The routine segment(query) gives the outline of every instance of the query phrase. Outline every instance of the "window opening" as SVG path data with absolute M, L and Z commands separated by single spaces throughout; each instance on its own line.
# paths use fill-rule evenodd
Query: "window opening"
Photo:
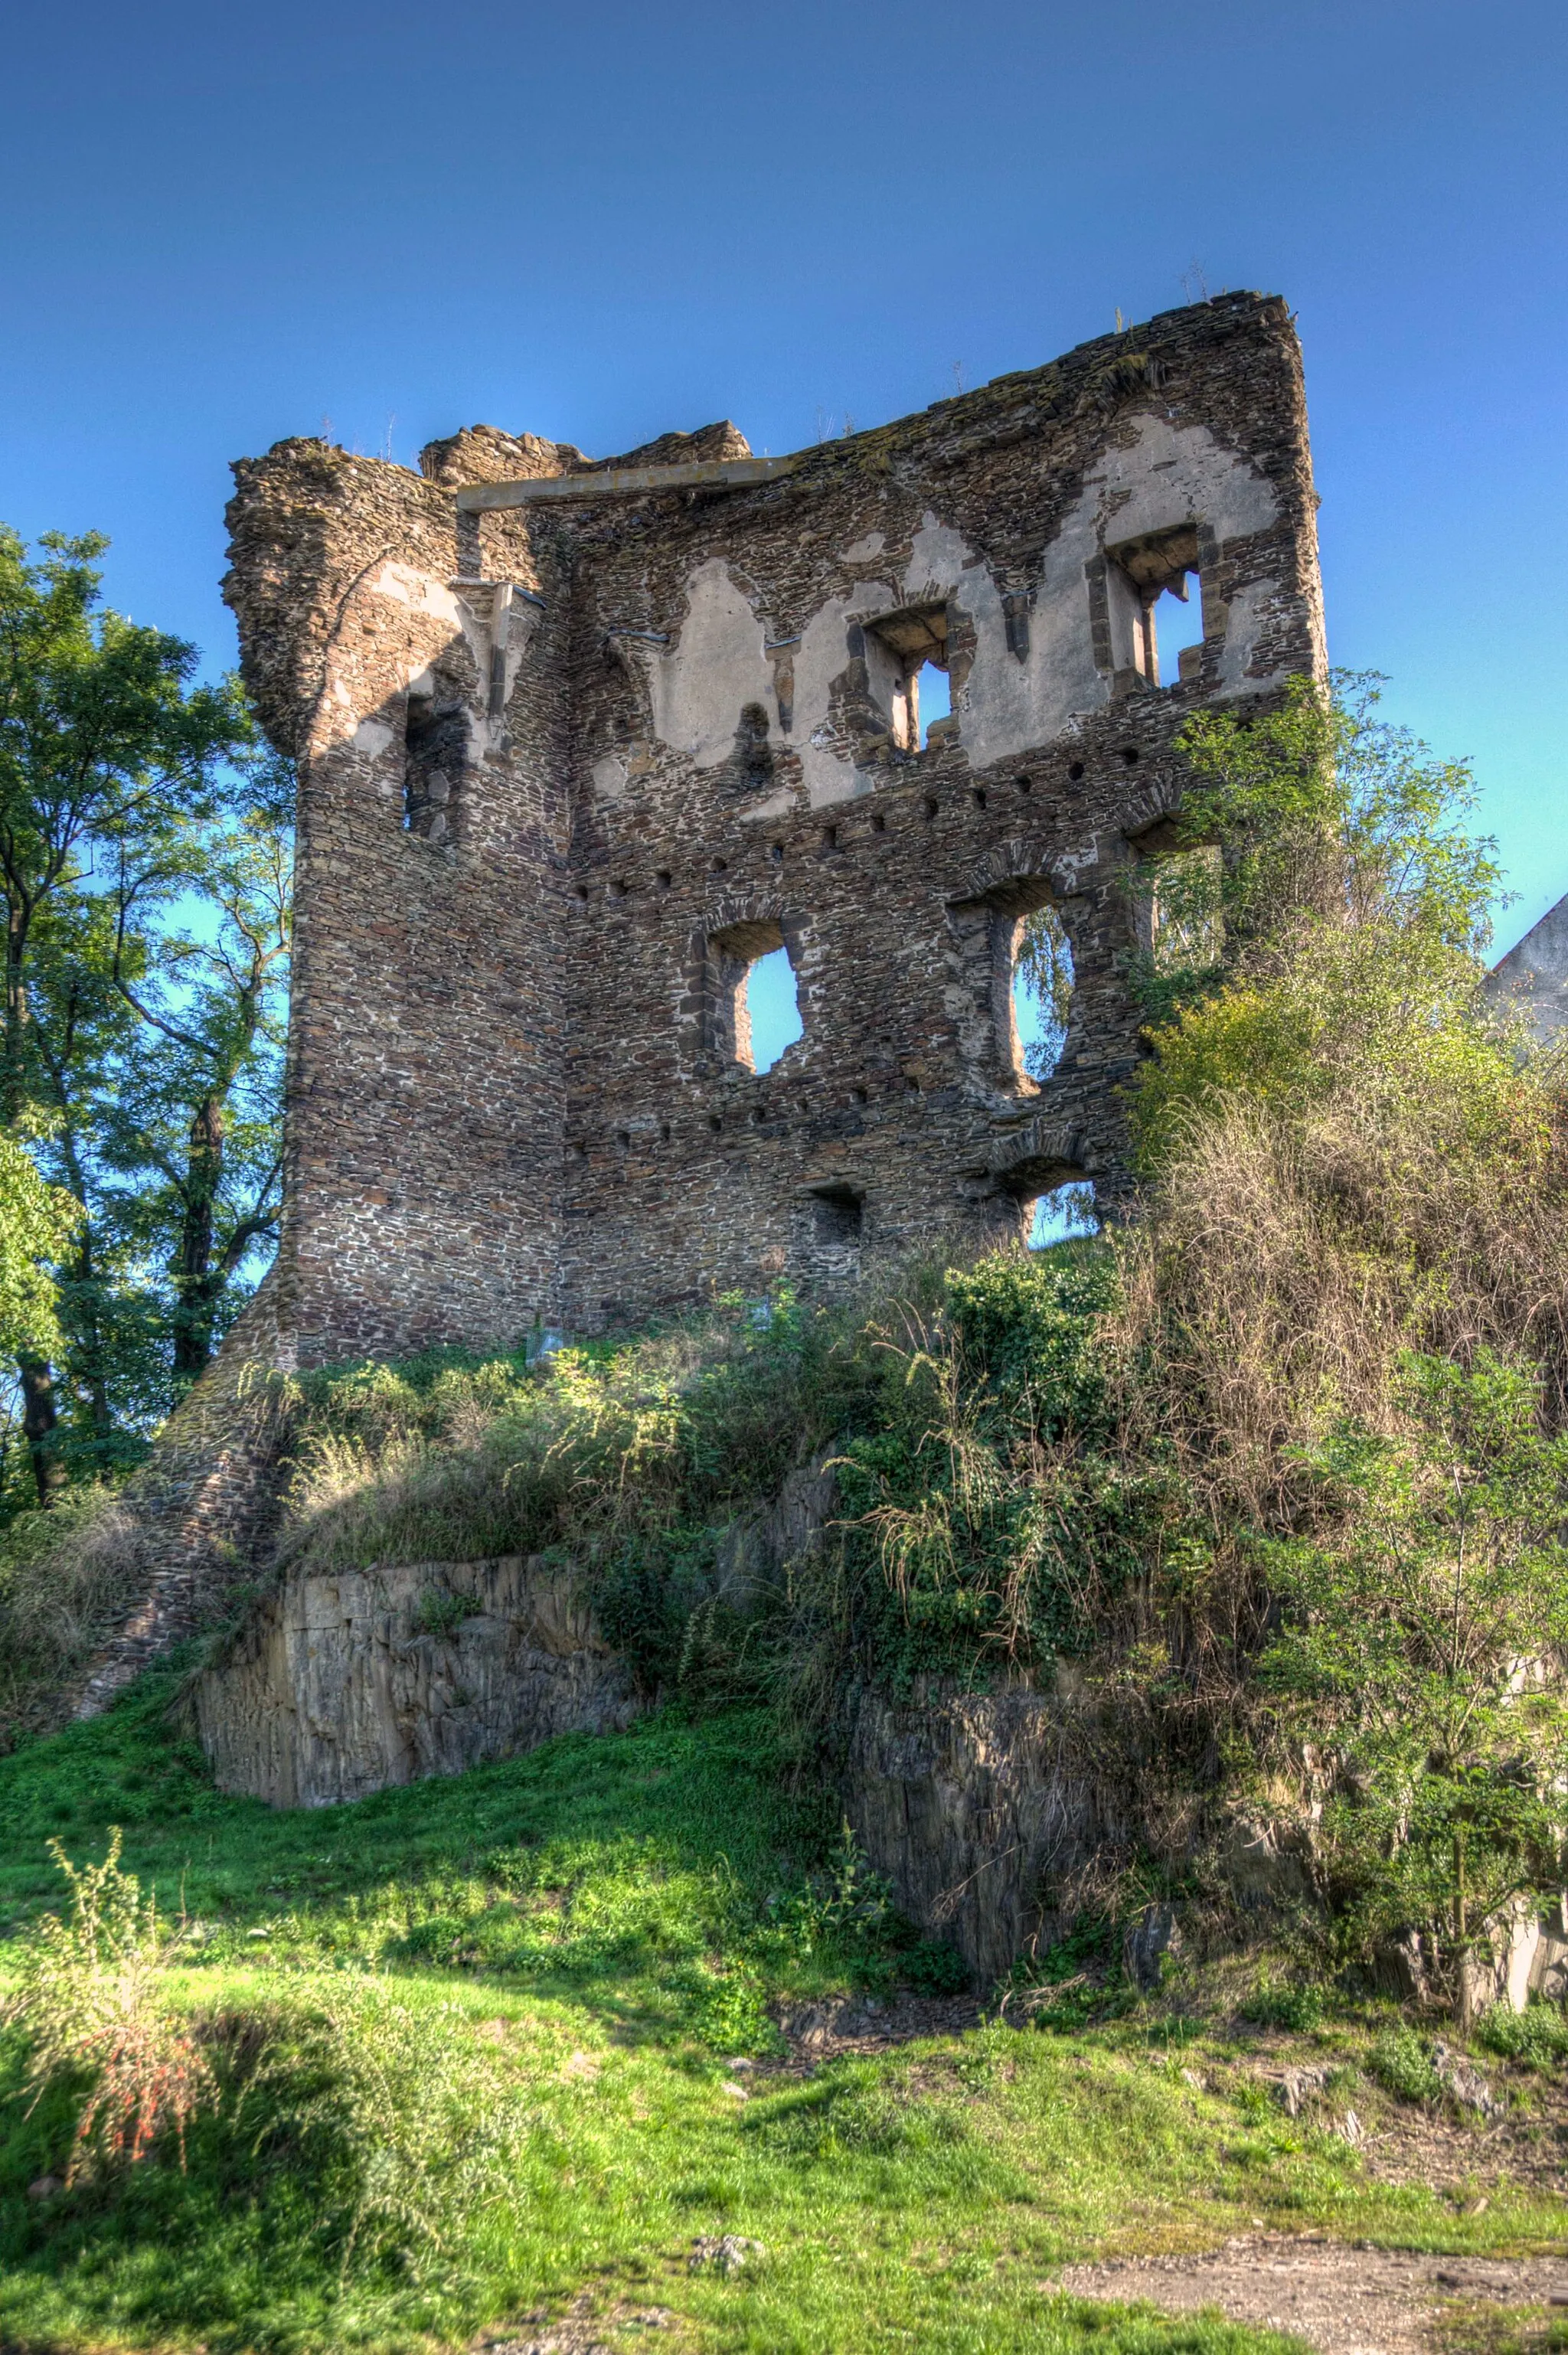
M 823 1188 L 815 1195 L 813 1206 L 814 1240 L 818 1246 L 830 1247 L 858 1246 L 862 1239 L 864 1218 L 863 1199 L 848 1187 Z
M 1054 906 L 1047 904 L 1031 911 L 1016 922 L 1012 951 L 1011 998 L 1018 1050 L 1025 1074 L 1038 1083 L 1052 1077 L 1060 1062 L 1067 1034 L 1074 978 L 1072 948 L 1060 916 Z
M 769 741 L 770 725 L 767 713 L 762 705 L 751 702 L 741 709 L 735 741 L 735 763 L 738 783 L 741 791 L 767 791 L 773 782 L 773 754 Z
M 1200 588 L 1196 572 L 1185 570 L 1178 581 L 1168 581 L 1147 609 L 1152 684 L 1169 686 L 1187 678 L 1195 666 L 1204 640 Z
M 788 1047 L 803 1037 L 804 1026 L 799 1013 L 797 979 L 786 948 L 782 946 L 757 958 L 747 970 L 744 992 L 752 1070 L 760 1073 L 772 1069 Z
M 431 841 L 446 839 L 451 830 L 455 794 L 464 771 L 467 742 L 467 717 L 462 703 L 441 699 L 433 690 L 421 693 L 410 688 L 405 721 L 404 828 Z
M 920 747 L 928 746 L 932 726 L 951 717 L 951 696 L 949 677 L 946 668 L 928 659 L 912 678 L 911 689 L 912 700 L 912 718 L 918 728 Z
M 795 972 L 777 918 L 746 919 L 709 933 L 707 945 L 709 1025 L 709 1045 L 713 1051 L 749 1071 L 766 1071 L 803 1033 Z
M 925 747 L 932 726 L 951 716 L 947 645 L 948 618 L 944 604 L 918 607 L 880 617 L 865 626 L 867 674 L 872 695 L 887 715 L 895 748 L 911 753 Z
M 1142 872 L 1143 896 L 1140 911 L 1140 944 L 1159 975 L 1208 972 L 1220 964 L 1223 953 L 1222 858 L 1218 846 L 1200 846 L 1187 850 L 1163 853 L 1147 861 Z
M 1059 1243 L 1099 1233 L 1100 1222 L 1095 1211 L 1093 1184 L 1088 1180 L 1074 1180 L 1059 1184 L 1034 1198 L 1027 1247 L 1031 1251 L 1044 1251 Z
M 1198 531 L 1195 524 L 1156 535 L 1109 550 L 1106 581 L 1114 667 L 1131 674 L 1150 689 L 1174 686 L 1197 676 L 1203 641 L 1202 587 L 1198 567 Z

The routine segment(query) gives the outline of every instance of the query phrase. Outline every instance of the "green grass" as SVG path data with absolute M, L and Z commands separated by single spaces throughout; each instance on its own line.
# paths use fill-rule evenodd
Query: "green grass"
M 0 1760 L 0 1917 L 13 1932 L 63 1893 L 44 1842 L 57 1833 L 77 1859 L 101 1855 L 110 1824 L 125 1827 L 124 1863 L 197 1926 L 176 1997 L 207 2022 L 227 2101 L 192 2133 L 187 2172 L 165 2151 L 123 2177 L 38 2204 L 25 2187 L 61 2159 L 73 2113 L 63 2091 L 27 2119 L 18 2102 L 0 2107 L 0 2344 L 12 2349 L 390 2350 L 450 2346 L 588 2294 L 611 2344 L 656 2343 L 615 2313 L 656 2305 L 674 2316 L 660 2347 L 785 2355 L 938 2346 L 962 2355 L 1104 2347 L 1118 2355 L 1238 2355 L 1262 2338 L 1215 2321 L 1075 2306 L 1050 2290 L 1051 2267 L 1085 2254 L 1210 2244 L 1262 2219 L 1270 2225 L 1456 2252 L 1552 2244 L 1564 2231 L 1560 2203 L 1498 2193 L 1478 2219 L 1427 2190 L 1378 2187 L 1337 2137 L 1275 2111 L 1222 2044 L 1138 2012 L 1104 2029 L 1051 2033 L 998 2024 L 786 2080 L 732 2065 L 773 2042 L 763 1999 L 930 1975 L 934 1959 L 880 1910 L 874 1886 L 834 1865 L 834 1814 L 820 1794 L 786 1788 L 763 1713 L 651 1721 L 621 1738 L 562 1740 L 522 1759 L 319 1813 L 281 1814 L 214 1794 L 197 1754 L 168 1732 L 169 1678 L 148 1679 L 112 1713 Z M 766 2258 L 727 2280 L 686 2268 L 694 2236 L 723 2231 L 763 2240 Z M 20 2055 L 0 2046 L 0 2084 L 16 2085 Z

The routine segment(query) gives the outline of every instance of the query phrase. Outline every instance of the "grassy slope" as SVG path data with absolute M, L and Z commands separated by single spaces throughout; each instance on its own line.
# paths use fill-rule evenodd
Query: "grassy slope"
M 447 2125 L 412 2162 L 447 2222 L 441 2248 L 402 2230 L 366 2236 L 351 2265 L 304 2139 L 256 2145 L 235 2117 L 198 2127 L 185 2176 L 167 2157 L 139 2167 L 123 2190 L 29 2202 L 27 2181 L 59 2158 L 69 2112 L 0 2110 L 0 2345 L 316 2350 L 463 2342 L 475 2328 L 591 2293 L 674 2309 L 663 2346 L 745 2350 L 1068 2349 L 1094 2337 L 1122 2350 L 1235 2350 L 1256 2341 L 1222 2325 L 1079 2309 L 1048 2296 L 1043 2272 L 1068 2254 L 1210 2243 L 1253 2221 L 1449 2250 L 1541 2245 L 1564 2231 L 1557 2203 L 1497 2197 L 1478 2219 L 1450 2199 L 1371 2184 L 1342 2141 L 1282 2119 L 1234 2076 L 1229 2094 L 1194 2091 L 1181 2067 L 1226 2054 L 1174 2046 L 1169 2024 L 1135 2017 L 1106 2030 L 1056 2035 L 995 2026 L 783 2082 L 753 2074 L 749 2102 L 728 2091 L 735 2050 L 766 2045 L 756 1994 L 879 1980 L 898 1966 L 880 1932 L 857 1940 L 785 1900 L 823 1851 L 825 1809 L 780 1795 L 761 1717 L 656 1721 L 614 1740 L 566 1739 L 527 1757 L 327 1812 L 284 1815 L 219 1798 L 163 1721 L 167 1683 L 151 1679 L 110 1716 L 0 1760 L 0 1903 L 9 1928 L 59 1894 L 43 1842 L 58 1831 L 76 1856 L 101 1853 L 108 1824 L 126 1827 L 126 1863 L 205 1925 L 185 1980 L 190 2003 L 214 2016 L 299 2002 L 315 1988 L 348 2010 L 398 2101 L 440 2079 L 457 2112 L 506 2122 L 506 2169 L 464 2195 Z M 684 2268 L 692 2236 L 722 2230 L 762 2238 L 767 2262 L 726 2282 Z

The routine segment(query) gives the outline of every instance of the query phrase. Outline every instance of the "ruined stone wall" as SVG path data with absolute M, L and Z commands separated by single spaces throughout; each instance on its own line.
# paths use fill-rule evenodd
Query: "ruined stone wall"
M 454 1342 L 509 1344 L 550 1294 L 559 1253 L 564 1033 L 559 881 L 567 820 L 564 643 L 570 607 L 553 550 L 537 566 L 517 551 L 518 612 L 495 717 L 488 690 L 495 586 L 478 580 L 449 494 L 394 466 L 286 443 L 240 475 L 229 585 L 264 722 L 302 762 L 295 941 L 287 1104 L 286 1220 L 278 1272 L 293 1326 L 291 1355 L 301 1364 Z M 411 701 L 427 706 L 426 730 L 446 729 L 444 799 L 420 832 L 403 826 Z
M 922 1236 L 1009 1231 L 1045 1186 L 1086 1174 L 1112 1201 L 1125 1185 L 1121 1086 L 1139 1052 L 1124 967 L 1137 920 L 1125 876 L 1180 796 L 1174 734 L 1200 701 L 1272 695 L 1323 661 L 1310 474 L 1297 344 L 1277 299 L 1237 295 L 1175 313 L 880 431 L 818 448 L 759 482 L 732 428 L 664 439 L 607 467 L 685 470 L 602 485 L 578 451 L 477 428 L 426 452 L 427 476 L 295 442 L 239 470 L 229 592 L 267 726 L 304 758 L 283 1280 L 304 1362 L 442 1340 L 508 1341 L 537 1318 L 588 1328 L 784 1273 L 808 1285 L 840 1282 Z M 1070 934 L 1078 980 L 1063 1060 L 1039 1088 L 1018 1069 L 1007 985 L 1018 918 L 1049 900 Z M 1138 674 L 1138 584 L 1180 562 L 1201 574 L 1204 646 L 1163 689 Z M 795 965 L 805 1032 L 772 1071 L 750 1070 L 735 1009 L 748 959 L 782 942 Z M 923 750 L 901 738 L 901 662 L 924 631 L 944 649 L 955 714 Z

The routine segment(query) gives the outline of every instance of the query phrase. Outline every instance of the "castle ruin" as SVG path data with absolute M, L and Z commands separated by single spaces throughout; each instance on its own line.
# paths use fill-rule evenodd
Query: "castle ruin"
M 238 466 L 226 594 L 239 619 L 244 674 L 272 741 L 299 758 L 301 789 L 283 1242 L 241 1344 L 303 1366 L 449 1343 L 510 1348 L 537 1327 L 590 1330 L 782 1278 L 820 1288 L 936 1235 L 1014 1233 L 1038 1195 L 1082 1177 L 1112 1203 L 1125 1186 L 1122 1087 L 1140 1051 L 1125 966 L 1141 917 L 1126 879 L 1139 853 L 1162 847 L 1181 787 L 1174 738 L 1196 706 L 1265 698 L 1324 666 L 1313 494 L 1298 345 L 1280 299 L 1237 293 L 1172 313 L 891 425 L 780 458 L 756 457 L 728 424 L 592 464 L 571 447 L 478 426 L 424 450 L 421 474 L 300 439 Z M 1013 962 L 1021 920 L 1050 904 L 1070 940 L 1075 988 L 1061 1060 L 1044 1081 L 1025 1070 L 1013 1014 Z M 749 969 L 782 947 L 793 966 L 804 1033 L 770 1070 L 753 1069 L 745 1006 Z M 1164 591 L 1200 600 L 1201 640 L 1162 663 L 1152 616 Z M 923 730 L 915 694 L 927 666 L 947 674 L 952 718 Z

